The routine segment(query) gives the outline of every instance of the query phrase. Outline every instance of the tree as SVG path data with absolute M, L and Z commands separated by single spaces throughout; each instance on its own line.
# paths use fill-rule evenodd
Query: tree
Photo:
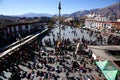
M 48 24 L 48 28 L 51 28 L 49 29 L 53 28 L 54 24 L 54 22 L 50 21 Z

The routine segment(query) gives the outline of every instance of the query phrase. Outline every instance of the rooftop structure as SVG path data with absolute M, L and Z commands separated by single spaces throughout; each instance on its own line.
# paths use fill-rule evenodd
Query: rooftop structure
M 89 48 L 93 53 L 93 55 L 94 59 L 105 60 L 116 61 L 120 61 L 120 53 L 119 55 L 120 51 L 120 46 L 89 46 Z
M 120 29 L 120 22 L 116 21 L 112 22 L 114 21 L 109 21 L 111 20 L 107 17 L 101 16 L 95 16 L 93 17 L 88 17 L 85 21 L 85 27 L 87 28 L 91 28 L 99 30 L 112 29 L 112 28 L 119 29 Z
M 39 21 L 37 20 L 33 21 L 31 21 L 19 22 L 8 23 L 0 24 L 0 29 L 4 29 L 8 27 L 17 26 L 25 25 L 37 23 Z

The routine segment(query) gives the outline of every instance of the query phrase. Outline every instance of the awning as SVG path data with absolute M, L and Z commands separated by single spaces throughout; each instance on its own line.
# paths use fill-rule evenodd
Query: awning
M 106 78 L 108 80 L 115 80 L 118 72 L 118 70 L 103 70 L 102 72 Z

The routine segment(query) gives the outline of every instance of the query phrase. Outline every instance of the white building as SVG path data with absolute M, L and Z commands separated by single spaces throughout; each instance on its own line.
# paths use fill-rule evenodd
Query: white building
M 117 22 L 120 22 L 120 19 L 117 19 Z
M 72 17 L 68 17 L 70 18 L 65 19 L 65 22 L 69 22 L 74 20 L 74 18 Z
M 101 29 L 111 28 L 113 26 L 110 24 L 110 20 L 106 17 L 98 15 L 98 16 L 95 15 L 94 17 L 92 14 L 90 18 L 90 14 L 88 18 L 88 19 L 85 20 L 85 27 L 87 28 L 96 29 L 103 30 Z

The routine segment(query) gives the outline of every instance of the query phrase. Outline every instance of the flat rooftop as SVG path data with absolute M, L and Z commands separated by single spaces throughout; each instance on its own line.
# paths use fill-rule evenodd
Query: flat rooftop
M 88 46 L 90 50 L 92 50 L 93 53 L 102 60 L 109 60 L 116 61 L 120 61 L 120 46 Z

